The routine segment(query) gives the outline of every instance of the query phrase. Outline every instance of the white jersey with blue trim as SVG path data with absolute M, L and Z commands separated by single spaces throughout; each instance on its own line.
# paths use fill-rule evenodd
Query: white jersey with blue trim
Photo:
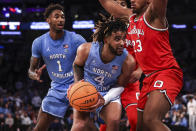
M 121 74 L 122 66 L 124 61 L 127 56 L 127 52 L 124 48 L 123 54 L 121 56 L 117 56 L 110 62 L 106 64 L 103 63 L 100 57 L 100 49 L 103 45 L 102 43 L 94 42 L 93 42 L 87 59 L 84 68 L 84 80 L 89 82 L 94 85 L 99 92 L 107 92 L 110 88 L 110 87 L 115 85 L 117 84 L 117 80 L 120 74 Z
M 49 34 L 49 32 L 46 33 L 34 40 L 32 47 L 32 56 L 38 58 L 42 57 L 46 65 L 48 73 L 52 81 L 52 83 L 67 84 L 69 84 L 73 83 L 74 79 L 73 78 L 73 70 L 72 65 L 76 55 L 77 49 L 79 45 L 86 42 L 86 40 L 80 35 L 73 32 L 70 32 L 66 30 L 64 30 L 64 34 L 61 38 L 57 40 L 53 40 Z

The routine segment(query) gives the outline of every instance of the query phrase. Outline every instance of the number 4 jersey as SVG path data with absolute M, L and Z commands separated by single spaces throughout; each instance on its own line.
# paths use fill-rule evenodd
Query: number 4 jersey
M 117 56 L 110 62 L 106 64 L 103 63 L 100 57 L 100 47 L 101 49 L 103 45 L 102 43 L 94 42 L 93 42 L 87 59 L 85 63 L 84 70 L 84 79 L 92 84 L 96 87 L 97 91 L 102 92 L 107 92 L 110 88 L 111 87 L 118 83 L 117 82 L 118 77 L 121 73 L 122 66 L 124 61 L 127 56 L 127 52 L 124 48 L 123 54 L 121 56 Z
M 77 49 L 79 45 L 86 42 L 84 38 L 82 36 L 75 33 L 64 30 L 64 34 L 60 39 L 56 40 L 54 40 L 50 37 L 49 32 L 46 33 L 34 40 L 32 47 L 32 56 L 38 58 L 42 57 L 46 65 L 48 73 L 52 81 L 52 83 L 66 84 L 70 84 L 73 83 L 73 72 L 72 65 L 75 58 Z
M 145 19 L 145 15 L 141 16 L 138 20 L 135 20 L 135 15 L 134 15 L 130 17 L 128 32 L 126 40 L 126 47 L 128 51 L 132 54 L 134 54 L 137 61 L 145 74 L 147 74 L 151 73 L 155 71 L 167 69 L 171 68 L 180 69 L 174 57 L 170 46 L 168 29 L 157 29 L 149 25 Z

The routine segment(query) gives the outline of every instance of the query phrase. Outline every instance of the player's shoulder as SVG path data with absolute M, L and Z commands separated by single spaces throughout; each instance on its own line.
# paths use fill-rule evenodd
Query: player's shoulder
M 79 37 L 83 37 L 81 35 L 76 33 L 77 32 L 66 30 L 64 30 L 65 34 L 66 35 L 70 37 L 76 38 Z
M 92 43 L 93 42 L 88 42 L 81 44 L 78 48 L 78 50 L 83 51 L 85 51 L 90 50 Z
M 65 37 L 67 37 L 71 38 L 72 42 L 74 42 L 85 43 L 86 41 L 82 35 L 78 34 L 77 33 L 72 31 L 64 30 L 65 32 Z
M 47 39 L 47 37 L 49 34 L 49 32 L 46 32 L 46 33 L 40 36 L 33 40 L 35 41 L 32 43 L 38 43 L 42 42 L 46 37 Z
M 79 54 L 84 54 L 82 55 L 87 56 L 89 54 L 91 46 L 92 45 L 91 42 L 86 42 L 88 43 L 84 43 L 79 46 L 77 50 L 78 55 Z

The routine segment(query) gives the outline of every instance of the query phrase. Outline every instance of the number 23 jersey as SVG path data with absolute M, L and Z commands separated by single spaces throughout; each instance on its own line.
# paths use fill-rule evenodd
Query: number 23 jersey
M 136 22 L 134 14 L 132 17 L 131 15 L 129 22 L 129 26 L 126 39 L 126 47 L 128 51 L 132 54 L 134 54 L 137 61 L 145 74 L 148 74 L 158 70 L 162 70 L 171 68 L 180 69 L 179 65 L 177 64 L 176 60 L 173 55 L 172 50 L 170 46 L 169 39 L 169 33 L 167 28 L 165 29 L 159 29 L 155 28 L 148 24 L 146 20 L 145 19 L 145 15 L 141 16 Z

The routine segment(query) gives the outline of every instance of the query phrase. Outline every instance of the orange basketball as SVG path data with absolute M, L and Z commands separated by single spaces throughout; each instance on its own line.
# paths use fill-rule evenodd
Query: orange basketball
M 71 106 L 77 110 L 80 111 L 87 111 L 88 113 L 88 107 L 89 107 L 96 104 L 98 100 L 98 96 L 96 88 L 91 84 L 88 82 L 80 81 L 76 83 L 71 86 L 69 90 L 67 95 Z

